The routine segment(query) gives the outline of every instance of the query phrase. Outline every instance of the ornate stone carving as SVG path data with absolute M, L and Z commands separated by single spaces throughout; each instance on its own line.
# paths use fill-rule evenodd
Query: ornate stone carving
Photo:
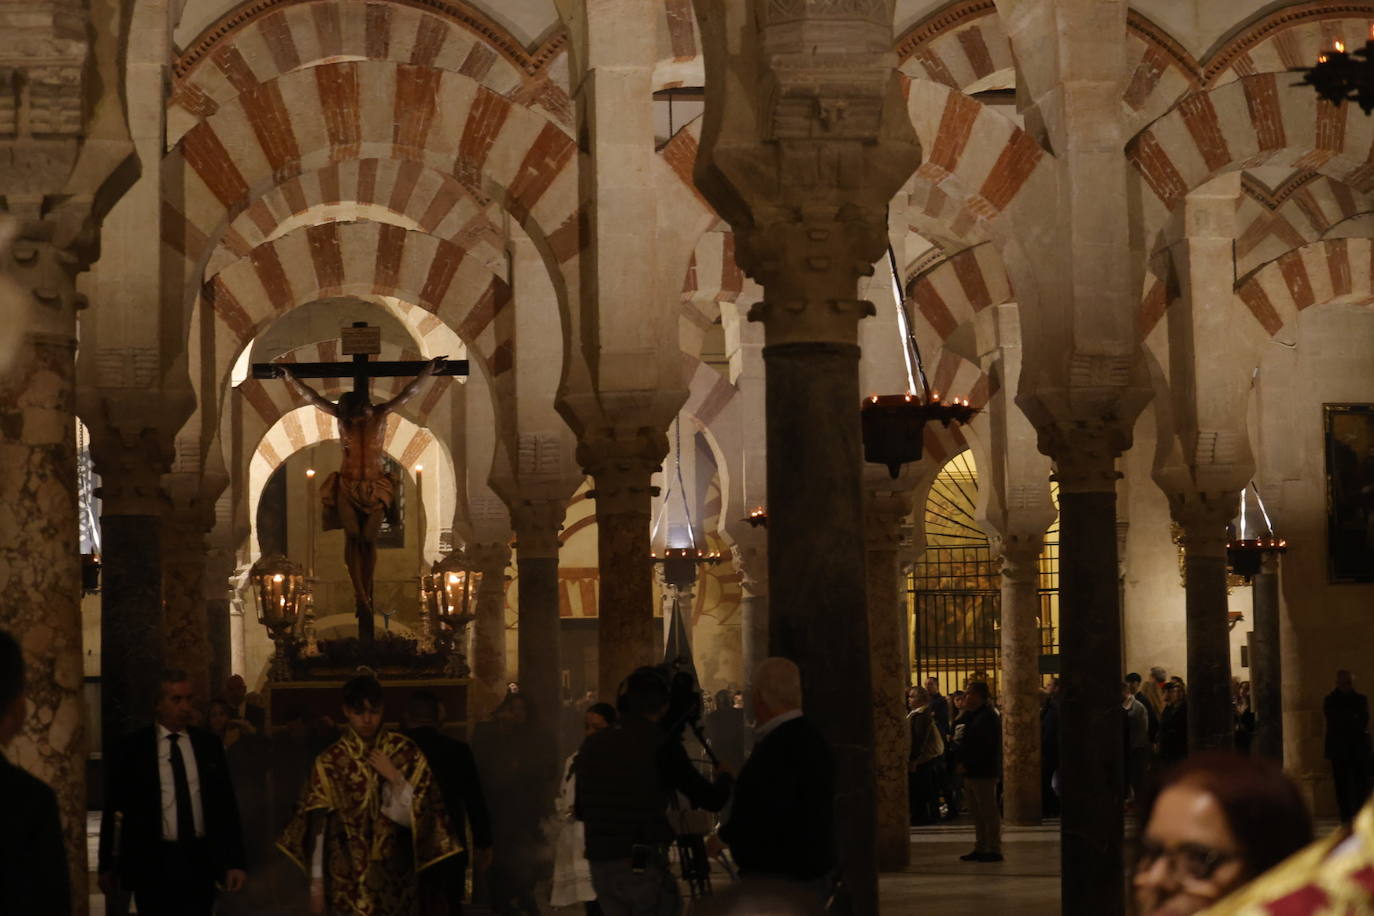
M 650 484 L 651 475 L 661 469 L 662 462 L 669 449 L 665 431 L 645 427 L 633 430 L 608 429 L 581 440 L 577 448 L 577 460 L 594 481 L 595 488 L 587 494 L 596 500 L 598 516 L 606 514 L 636 514 L 648 517 L 651 510 L 650 497 L 657 495 L 659 489 Z
M 520 501 L 512 508 L 512 520 L 516 535 L 516 547 L 520 558 L 543 557 L 557 557 L 560 546 L 559 534 L 562 528 L 566 505 L 562 500 Z

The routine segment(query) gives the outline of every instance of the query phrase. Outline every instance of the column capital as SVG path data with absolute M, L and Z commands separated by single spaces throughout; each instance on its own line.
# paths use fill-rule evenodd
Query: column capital
M 992 552 L 1000 557 L 1000 573 L 1007 584 L 1038 584 L 1039 561 L 1044 545 L 1044 531 L 1024 531 L 1004 534 L 998 533 L 990 536 L 990 545 Z
M 725 526 L 725 533 L 729 541 L 733 568 L 740 574 L 740 585 L 745 594 L 752 597 L 765 596 L 768 592 L 768 536 L 766 527 L 752 527 L 742 520 L 729 523 Z
M 910 539 L 909 520 L 913 507 L 913 494 L 906 490 L 882 490 L 864 489 L 864 502 L 865 547 L 870 551 L 880 550 L 897 551 Z
M 511 559 L 511 550 L 508 544 L 501 542 L 485 542 L 465 545 L 464 552 L 472 567 L 484 573 L 483 582 L 487 581 L 488 577 L 503 577 Z
M 650 497 L 657 495 L 657 488 L 650 484 L 651 475 L 660 469 L 668 450 L 666 431 L 657 428 L 640 427 L 635 429 L 607 429 L 581 439 L 577 448 L 577 460 L 593 479 L 594 489 L 587 494 L 596 501 L 598 513 L 649 515 L 651 511 Z
M 1116 423 L 1100 420 L 1076 421 L 1068 420 L 1038 428 L 1039 449 L 1053 461 L 1052 480 L 1059 484 L 1060 491 L 1070 493 L 1115 492 L 1116 482 L 1122 475 L 1116 468 L 1116 460 L 1130 444 L 1129 432 L 1124 433 Z
M 511 505 L 511 517 L 516 536 L 516 551 L 518 558 L 557 558 L 561 545 L 559 534 L 562 529 L 567 503 L 563 500 L 520 500 Z
M 1228 538 L 1228 527 L 1239 511 L 1240 491 L 1202 491 L 1188 490 L 1165 493 L 1169 502 L 1171 517 L 1182 529 L 1180 542 L 1186 553 L 1198 556 L 1224 557 Z
M 102 501 L 102 515 L 161 515 L 171 504 L 167 493 L 162 486 L 162 477 L 170 471 L 174 454 L 171 440 L 154 427 L 144 426 L 115 427 L 107 425 L 91 426 L 91 453 L 95 471 L 102 479 L 97 494 Z

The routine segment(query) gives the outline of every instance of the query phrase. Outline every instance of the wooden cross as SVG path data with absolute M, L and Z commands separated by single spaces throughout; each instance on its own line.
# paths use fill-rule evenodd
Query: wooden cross
M 273 379 L 277 368 L 288 365 L 293 375 L 301 379 L 324 379 L 354 377 L 353 391 L 360 394 L 367 394 L 370 379 L 379 378 L 416 376 L 428 366 L 429 361 L 370 361 L 369 356 L 381 353 L 381 328 L 362 322 L 354 322 L 352 326 L 341 329 L 342 355 L 352 356 L 352 361 L 348 362 L 252 363 L 251 368 L 252 377 L 261 380 Z M 445 365 L 433 374 L 439 376 L 468 376 L 469 366 L 468 360 L 446 360 Z

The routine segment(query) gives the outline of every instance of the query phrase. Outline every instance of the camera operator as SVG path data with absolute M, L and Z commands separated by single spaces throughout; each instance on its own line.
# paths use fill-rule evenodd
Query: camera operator
M 585 825 L 586 851 L 599 904 L 606 916 L 669 916 L 678 912 L 679 895 L 676 881 L 669 868 L 668 850 L 675 837 L 666 815 L 674 791 L 683 793 L 694 806 L 718 812 L 728 801 L 732 779 L 723 768 L 713 783 L 706 780 L 692 764 L 679 738 L 684 723 L 675 721 L 670 712 L 673 691 L 668 673 L 658 668 L 640 668 L 626 678 L 618 702 L 622 719 L 615 727 L 590 735 L 584 743 L 576 761 L 576 813 Z

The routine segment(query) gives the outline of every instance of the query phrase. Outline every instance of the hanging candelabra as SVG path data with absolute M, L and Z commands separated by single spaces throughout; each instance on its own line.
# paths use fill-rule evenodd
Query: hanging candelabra
M 865 461 L 886 465 L 893 479 L 899 475 L 901 465 L 921 460 L 923 452 L 923 434 L 926 423 L 937 422 L 947 428 L 951 422 L 967 424 L 978 411 L 966 398 L 942 398 L 939 391 L 931 391 L 915 338 L 908 324 L 894 250 L 889 246 L 888 258 L 898 317 L 899 331 L 909 388 L 904 394 L 882 395 L 874 394 L 864 400 L 860 408 Z
M 1258 490 L 1253 483 L 1242 490 L 1239 521 L 1236 528 L 1237 536 L 1227 543 L 1227 560 L 1232 573 L 1242 577 L 1248 582 L 1260 571 L 1266 556 L 1282 554 L 1287 551 L 1287 541 L 1274 535 L 1273 527 Z M 1247 495 L 1252 491 L 1263 520 L 1264 530 L 1251 533 L 1247 528 Z
M 1331 49 L 1320 53 L 1313 67 L 1294 68 L 1305 75 L 1299 85 L 1309 85 L 1316 89 L 1319 97 L 1337 106 L 1346 101 L 1355 102 L 1367 116 L 1374 111 L 1374 26 L 1372 26 L 1370 38 L 1361 49 L 1348 52 L 1343 42 L 1337 39 Z

